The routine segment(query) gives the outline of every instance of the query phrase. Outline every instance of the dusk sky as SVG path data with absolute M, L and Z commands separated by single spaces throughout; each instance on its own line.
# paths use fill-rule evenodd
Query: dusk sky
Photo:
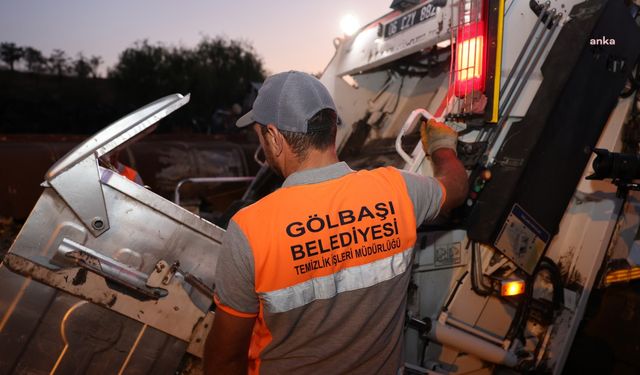
M 119 53 L 138 40 L 148 39 L 151 43 L 160 42 L 170 45 L 195 46 L 202 36 L 222 36 L 249 42 L 264 62 L 267 70 L 272 73 L 292 69 L 313 73 L 322 71 L 334 53 L 333 38 L 341 35 L 340 21 L 345 14 L 353 14 L 364 24 L 388 12 L 392 0 L 382 0 L 260 1 L 256 0 L 216 1 L 117 0 L 103 1 L 72 0 L 46 1 L 21 0 L 0 0 L 0 42 L 13 42 L 21 46 L 33 46 L 47 55 L 55 48 L 63 49 L 69 56 L 74 57 L 81 51 L 85 56 L 100 55 L 104 60 L 102 71 L 116 62 Z

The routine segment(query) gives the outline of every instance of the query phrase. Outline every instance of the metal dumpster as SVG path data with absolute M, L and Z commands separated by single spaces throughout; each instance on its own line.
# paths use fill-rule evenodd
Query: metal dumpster
M 210 311 L 213 276 L 223 230 L 111 170 L 100 165 L 100 158 L 144 135 L 159 120 L 188 102 L 190 97 L 174 94 L 158 100 L 120 119 L 76 147 L 49 169 L 43 183 L 44 190 L 0 267 L 0 374 L 110 374 L 175 373 L 186 351 L 200 357 L 204 340 L 214 316 Z

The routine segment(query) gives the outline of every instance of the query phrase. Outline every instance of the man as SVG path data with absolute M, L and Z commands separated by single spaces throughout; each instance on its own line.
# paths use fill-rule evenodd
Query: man
M 467 176 L 455 153 L 456 134 L 446 126 L 432 121 L 422 129 L 426 150 L 431 156 L 437 178 L 425 177 L 390 168 L 354 172 L 337 158 L 335 147 L 337 115 L 334 103 L 325 87 L 316 79 L 305 73 L 291 71 L 269 77 L 261 88 L 251 111 L 237 121 L 237 127 L 254 126 L 271 168 L 286 178 L 282 188 L 237 213 L 229 224 L 216 270 L 216 317 L 205 347 L 205 372 L 214 374 L 287 374 L 296 369 L 305 374 L 395 374 L 403 367 L 402 338 L 406 299 L 417 227 L 420 223 L 462 203 L 467 193 Z

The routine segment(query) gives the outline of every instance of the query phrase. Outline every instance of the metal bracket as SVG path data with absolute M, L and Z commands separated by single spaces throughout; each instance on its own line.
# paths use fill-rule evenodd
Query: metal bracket
M 67 238 L 64 238 L 57 250 L 57 254 L 52 260 L 60 265 L 66 261 L 87 269 L 110 280 L 118 283 L 134 291 L 152 299 L 156 299 L 166 297 L 168 292 L 161 287 L 154 286 L 150 287 L 147 280 L 152 277 L 127 265 L 121 263 L 100 253 L 99 251 L 93 250 L 82 245 Z
M 92 234 L 97 237 L 108 230 L 110 226 L 104 197 L 99 175 L 98 162 L 95 155 L 93 154 L 75 164 L 64 172 L 59 174 L 48 180 L 49 183 L 76 215 L 79 219 Z

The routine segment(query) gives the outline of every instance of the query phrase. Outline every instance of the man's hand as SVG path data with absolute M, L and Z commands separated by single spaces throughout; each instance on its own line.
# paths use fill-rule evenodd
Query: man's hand
M 256 318 L 241 318 L 227 313 L 220 309 L 217 309 L 213 325 L 210 331 L 205 344 L 204 361 L 204 373 L 207 375 L 218 374 L 223 375 L 243 375 L 247 374 L 248 359 L 248 350 L 254 324 Z
M 433 155 L 434 152 L 439 149 L 444 148 L 452 149 L 455 153 L 457 141 L 457 134 L 455 131 L 445 124 L 432 119 L 431 119 L 426 122 L 422 122 L 420 130 L 422 145 L 426 155 Z
M 457 133 L 452 129 L 446 125 L 433 119 L 427 122 L 423 122 L 421 128 L 421 138 L 423 147 L 426 155 L 430 155 L 434 170 L 434 175 L 442 184 L 446 191 L 446 198 L 441 210 L 443 212 L 447 212 L 463 203 L 466 198 L 468 191 L 468 178 L 465 170 L 462 164 L 459 160 L 456 155 Z

